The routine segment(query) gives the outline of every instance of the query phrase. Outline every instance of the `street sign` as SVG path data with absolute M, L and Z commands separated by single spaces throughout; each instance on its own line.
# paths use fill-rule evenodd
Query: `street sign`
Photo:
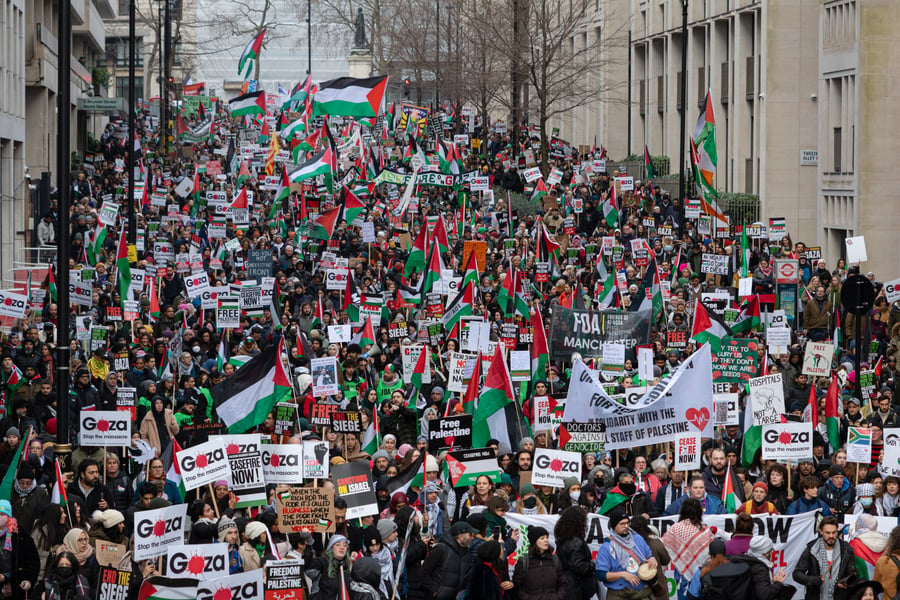
M 775 260 L 775 282 L 780 283 L 795 284 L 799 283 L 799 261 L 795 259 L 785 259 L 781 260 Z

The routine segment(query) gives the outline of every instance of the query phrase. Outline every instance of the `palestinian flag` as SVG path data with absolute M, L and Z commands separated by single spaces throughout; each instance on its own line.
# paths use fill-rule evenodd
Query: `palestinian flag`
M 291 383 L 282 363 L 283 337 L 277 346 L 272 345 L 246 363 L 233 375 L 211 389 L 211 393 L 214 407 L 219 418 L 226 426 L 230 433 L 242 433 L 264 422 L 276 403 L 291 396 Z
M 52 265 L 48 265 L 48 292 L 52 303 L 57 303 L 57 288 L 56 284 L 53 270 Z
M 256 92 L 250 92 L 239 96 L 229 101 L 232 117 L 259 115 L 266 115 L 266 96 L 265 91 L 258 91 Z
M 358 342 L 362 348 L 368 345 L 373 345 L 376 343 L 374 329 L 370 315 L 367 315 L 365 324 L 361 332 L 361 336 Z
M 533 342 L 531 346 L 531 368 L 533 381 L 546 378 L 546 367 L 549 362 L 549 355 L 547 339 L 542 317 L 539 310 L 532 311 L 530 320 L 533 331 Z
M 541 221 L 537 233 L 536 262 L 545 262 L 550 261 L 552 256 L 559 250 L 560 244 L 551 238 L 545 224 Z
M 510 269 L 503 281 L 497 299 L 498 303 L 503 310 L 506 316 L 511 316 L 517 314 L 527 318 L 529 315 L 529 309 L 517 270 L 510 264 Z
M 281 180 L 279 186 L 273 205 L 272 212 L 276 211 L 276 207 L 283 212 L 284 202 L 290 198 L 291 191 L 290 188 L 290 182 L 286 168 L 283 166 Z M 271 213 L 269 218 L 272 218 Z
M 6 377 L 3 383 L 13 394 L 26 382 L 23 375 L 19 368 L 15 364 L 11 368 L 10 374 Z
M 710 344 L 711 348 L 718 349 L 721 347 L 721 339 L 732 334 L 728 327 L 715 312 L 709 311 L 703 303 L 697 300 L 695 304 L 695 308 L 693 322 L 690 339 L 702 343 Z
M 652 310 L 652 320 L 656 321 L 664 309 L 663 301 L 659 277 L 655 259 L 653 259 L 642 281 L 638 291 L 629 308 L 630 311 L 647 311 Z
M 410 381 L 416 392 L 414 400 L 417 401 L 411 401 L 409 408 L 414 409 L 416 406 L 418 397 L 421 393 L 424 375 L 428 366 L 430 350 L 427 344 L 423 346 L 423 347 L 414 366 Z
M 722 499 L 726 509 L 726 513 L 730 514 L 734 513 L 740 503 L 735 492 L 732 476 L 733 470 L 729 465 L 726 470 L 726 474 L 722 492 Z
M 607 199 L 603 203 L 602 207 L 604 218 L 608 227 L 616 227 L 619 220 L 619 209 L 614 185 L 610 185 Z
M 149 317 L 150 322 L 154 323 L 159 320 L 161 312 L 159 304 L 158 292 L 156 291 L 155 278 L 150 278 L 148 294 L 150 300 Z
M 449 142 L 450 146 L 449 149 L 443 139 L 438 138 L 437 143 L 437 150 L 439 161 L 439 168 L 442 173 L 452 175 L 460 175 L 459 163 L 455 159 L 455 144 Z
M 366 430 L 360 445 L 363 453 L 367 454 L 371 456 L 378 450 L 380 443 L 380 431 L 378 419 L 378 410 L 372 410 L 373 416 Z
M 131 281 L 130 266 L 128 256 L 128 248 L 124 225 L 121 230 L 120 235 L 116 258 L 116 264 L 117 276 L 119 283 L 121 302 L 131 299 L 130 287 Z
M 67 495 L 64 483 L 65 481 L 62 474 L 58 460 L 59 459 L 54 459 L 55 467 L 55 478 L 51 494 L 51 503 L 60 505 L 61 506 L 66 506 L 67 502 Z
M 446 330 L 452 330 L 460 321 L 461 317 L 466 316 L 470 316 L 473 314 L 472 307 L 474 303 L 475 288 L 473 282 L 469 281 L 464 283 L 455 297 L 447 305 L 441 320 Z
M 608 308 L 614 304 L 617 290 L 615 277 L 615 272 L 607 272 L 602 256 L 598 258 L 597 269 L 600 274 L 595 290 L 592 308 L 595 304 L 602 308 Z
M 397 475 L 389 479 L 386 484 L 385 489 L 388 490 L 390 496 L 392 496 L 397 492 L 407 493 L 410 487 L 420 488 L 424 487 L 423 477 L 424 469 L 424 465 L 426 453 L 422 452 L 416 460 L 409 464 L 403 471 L 399 471 Z
M 419 156 L 421 161 L 425 164 L 429 163 L 427 157 L 424 151 L 420 146 L 415 136 L 409 133 L 408 138 L 408 145 L 402 159 L 406 163 L 415 156 Z
M 605 515 L 624 502 L 630 498 L 629 496 L 616 492 L 610 491 L 607 494 L 601 506 L 597 512 L 601 515 Z
M 541 198 L 549 192 L 549 190 L 545 184 L 542 178 L 537 181 L 535 186 L 530 199 L 532 203 L 536 203 L 541 200 Z
M 698 183 L 704 191 L 715 190 L 714 181 L 717 163 L 717 153 L 715 139 L 715 133 L 716 125 L 712 100 L 710 91 L 708 91 L 706 97 L 691 138 L 696 150 L 697 161 L 695 165 L 697 174 Z
M 427 249 L 429 245 L 427 227 L 423 226 L 420 228 L 409 254 L 405 262 L 404 273 L 405 277 L 409 277 L 413 273 L 424 268 L 425 264 Z M 470 255 L 474 255 L 474 251 Z
M 860 577 L 865 580 L 874 580 L 875 563 L 882 554 L 881 552 L 875 552 L 866 545 L 861 538 L 855 537 L 848 542 L 853 551 L 856 569 Z
M 362 212 L 366 210 L 366 205 L 350 190 L 344 187 L 344 195 L 342 203 L 343 215 L 343 220 L 348 224 L 352 223 Z
M 249 180 L 251 176 L 246 162 L 241 161 L 236 178 L 236 185 L 241 185 L 248 180 Z
M 647 179 L 652 179 L 656 177 L 652 162 L 651 156 L 648 149 L 645 144 L 644 151 L 644 165 Z
M 438 248 L 441 253 L 445 253 L 451 250 L 447 232 L 442 216 L 438 215 L 431 235 L 438 245 Z
M 826 430 L 829 443 L 835 451 L 842 446 L 840 433 L 842 415 L 840 408 L 840 385 L 837 377 L 833 375 L 828 389 L 826 394 L 825 409 L 825 414 Z
M 191 578 L 172 578 L 160 576 L 153 576 L 144 580 L 139 591 L 138 600 L 195 600 L 197 596 L 197 592 L 199 580 Z
M 474 414 L 480 393 L 482 373 L 482 356 L 479 350 L 471 376 L 462 400 L 462 405 L 463 409 L 466 414 Z
M 106 226 L 103 224 L 98 224 L 94 230 L 89 244 L 87 244 L 85 249 L 88 261 L 93 266 L 99 261 L 103 243 L 105 242 L 108 232 Z
M 835 310 L 835 324 L 832 339 L 837 349 L 841 349 L 841 333 L 840 314 L 840 310 Z M 52 273 L 51 276 L 52 279 Z
M 524 418 L 513 394 L 512 383 L 502 348 L 502 344 L 498 344 L 484 383 L 473 417 L 473 448 L 482 448 L 487 446 L 487 441 L 493 438 L 511 448 L 518 448 L 522 437 L 531 435 L 530 427 Z
M 305 135 L 307 130 L 307 119 L 304 115 L 283 127 L 279 133 L 282 138 L 287 141 L 292 140 L 296 137 L 301 135 Z M 317 143 L 319 132 L 317 129 L 314 133 L 307 138 L 309 141 Z M 313 151 L 316 145 L 314 145 L 307 151 Z
M 186 498 L 186 491 L 177 458 L 177 454 L 181 452 L 182 448 L 177 440 L 173 438 L 169 445 L 163 453 L 161 458 L 167 467 L 166 479 L 176 484 L 181 494 L 182 498 Z M 208 401 L 207 407 L 211 406 Z
M 0 483 L 0 499 L 12 501 L 13 497 L 14 485 L 16 473 L 19 467 L 25 446 L 29 442 L 32 429 L 30 426 L 25 436 L 21 438 L 20 443 L 10 462 L 5 475 Z
M 742 334 L 760 330 L 761 326 L 761 316 L 759 308 L 759 299 L 758 295 L 749 296 L 743 304 L 739 315 L 736 321 L 731 325 L 731 331 L 735 334 Z
M 810 385 L 810 392 L 807 405 L 804 409 L 802 415 L 802 421 L 812 423 L 812 428 L 814 432 L 818 426 L 818 407 L 816 395 L 816 389 L 815 385 Z
M 478 269 L 476 253 L 474 252 L 470 252 L 467 263 L 464 268 L 461 285 L 464 286 L 468 283 L 471 282 L 477 287 L 480 281 L 480 274 Z
M 442 259 L 438 250 L 436 241 L 432 241 L 426 267 L 424 272 L 418 289 L 420 300 L 424 302 L 428 293 L 432 291 L 435 283 L 440 279 L 444 267 Z
M 314 156 L 290 174 L 290 181 L 296 183 L 307 179 L 314 178 L 320 175 L 324 176 L 325 183 L 329 192 L 333 192 L 333 154 L 331 148 L 327 148 Z
M 260 55 L 263 39 L 267 31 L 264 29 L 253 38 L 247 45 L 240 56 L 238 68 L 238 73 L 246 80 L 250 75 L 252 68 L 258 60 Z
M 324 115 L 360 117 L 377 117 L 381 111 L 383 99 L 387 85 L 388 76 L 367 78 L 354 78 L 346 77 L 334 79 L 321 84 L 318 92 L 313 99 L 313 112 L 315 116 Z
M 749 468 L 757 451 L 762 447 L 762 425 L 753 425 L 753 408 L 752 395 L 748 395 L 744 411 L 743 436 L 743 441 L 741 447 L 742 453 L 741 460 L 744 467 Z M 836 439 L 840 439 L 838 434 Z

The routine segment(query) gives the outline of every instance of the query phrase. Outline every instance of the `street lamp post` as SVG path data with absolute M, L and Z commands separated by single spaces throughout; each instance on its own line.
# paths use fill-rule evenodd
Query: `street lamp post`
M 135 158 L 134 143 L 136 135 L 135 126 L 136 91 L 135 77 L 136 61 L 136 51 L 135 0 L 130 0 L 129 5 L 129 75 L 128 98 L 128 179 L 127 200 L 126 204 L 128 220 L 128 244 L 136 244 L 136 221 L 134 197 L 134 180 Z
M 680 121 L 680 144 L 679 153 L 680 157 L 679 194 L 680 203 L 679 208 L 679 238 L 683 238 L 685 227 L 686 182 L 685 165 L 685 141 L 686 117 L 687 57 L 687 38 L 688 0 L 681 0 L 682 6 L 681 51 L 681 79 L 680 102 L 681 106 Z

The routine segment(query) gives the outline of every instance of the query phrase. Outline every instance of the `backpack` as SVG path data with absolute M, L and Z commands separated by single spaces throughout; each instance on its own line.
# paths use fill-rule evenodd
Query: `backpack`
M 743 562 L 729 562 L 721 565 L 709 572 L 702 580 L 700 599 L 705 600 L 753 600 L 752 579 L 750 575 L 750 566 Z
M 898 573 L 895 580 L 896 588 L 896 592 L 893 598 L 888 600 L 900 600 L 900 562 L 893 554 L 888 556 L 890 559 L 898 569 Z

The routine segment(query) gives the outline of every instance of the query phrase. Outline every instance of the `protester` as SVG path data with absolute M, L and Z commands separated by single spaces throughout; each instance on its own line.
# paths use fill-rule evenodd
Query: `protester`
M 818 524 L 819 537 L 808 544 L 798 561 L 792 573 L 793 580 L 806 587 L 806 597 L 813 600 L 833 598 L 838 590 L 845 591 L 853 585 L 857 576 L 854 553 L 848 542 L 838 539 L 839 526 L 835 517 L 826 517 Z

